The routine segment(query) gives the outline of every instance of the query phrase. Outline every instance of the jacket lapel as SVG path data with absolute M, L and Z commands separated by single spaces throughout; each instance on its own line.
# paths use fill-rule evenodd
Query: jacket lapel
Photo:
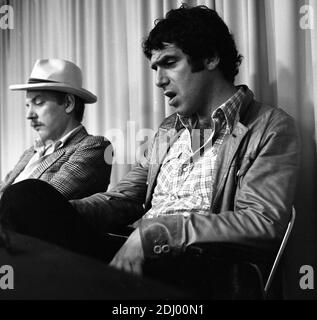
M 34 154 L 34 152 L 35 152 L 33 147 L 32 147 L 25 151 L 25 152 L 20 159 L 12 171 L 11 171 L 6 179 L 3 187 L 5 187 L 12 184 L 19 174 L 23 171 L 25 167 L 28 163 Z
M 40 178 L 43 173 L 55 163 L 58 159 L 64 155 L 67 149 L 68 148 L 72 146 L 77 144 L 87 136 L 88 134 L 84 127 L 82 127 L 82 129 L 78 131 L 75 135 L 68 140 L 66 141 L 65 145 L 61 148 L 57 150 L 43 160 L 33 172 L 30 177 L 36 179 Z
M 211 200 L 211 204 L 217 203 L 217 199 L 221 193 L 226 181 L 227 176 L 231 165 L 236 154 L 243 139 L 248 132 L 248 128 L 239 122 L 238 122 L 233 130 L 232 134 L 228 136 L 221 146 L 218 152 L 217 159 L 214 170 L 214 177 L 212 191 L 213 189 L 213 197 Z
M 39 164 L 37 167 L 30 176 L 29 178 L 33 179 L 37 179 L 41 177 L 41 175 L 57 161 L 65 152 L 65 148 L 60 148 L 62 149 L 59 149 L 50 155 L 48 156 L 41 162 Z
M 247 117 L 250 112 L 250 107 L 253 100 L 253 93 L 244 85 L 246 94 L 243 102 L 241 106 L 239 111 L 236 116 L 234 127 L 231 134 L 228 136 L 222 144 L 218 152 L 217 159 L 214 170 L 214 177 L 212 189 L 213 191 L 213 195 L 211 200 L 211 204 L 214 205 L 217 201 L 223 190 L 230 167 L 238 151 L 242 141 L 245 136 L 249 130 L 247 126 L 242 123 L 246 122 Z
M 150 203 L 156 182 L 157 177 L 161 167 L 162 163 L 168 152 L 170 148 L 173 144 L 179 137 L 183 130 L 177 131 L 175 128 L 171 127 L 168 128 L 168 124 L 163 127 L 160 127 L 153 147 L 150 162 L 148 177 L 148 184 L 146 202 L 146 206 Z M 173 118 L 174 122 L 175 124 L 175 118 Z
M 72 137 L 68 140 L 66 142 L 64 146 L 62 147 L 64 148 L 74 145 L 78 144 L 81 141 L 88 136 L 88 134 L 84 126 L 82 126 L 82 128 Z

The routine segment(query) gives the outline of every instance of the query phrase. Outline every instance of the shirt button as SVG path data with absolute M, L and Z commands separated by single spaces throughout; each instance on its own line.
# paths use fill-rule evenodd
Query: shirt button
M 157 245 L 155 246 L 154 246 L 153 250 L 155 254 L 159 254 L 163 251 L 162 250 L 161 246 Z
M 163 253 L 167 253 L 171 250 L 170 249 L 169 245 L 163 245 L 162 247 L 162 251 Z

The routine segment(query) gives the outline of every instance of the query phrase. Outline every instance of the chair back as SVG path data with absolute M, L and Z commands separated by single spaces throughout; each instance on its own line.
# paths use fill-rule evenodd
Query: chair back
M 294 206 L 292 209 L 291 217 L 289 222 L 285 233 L 278 251 L 271 269 L 267 280 L 264 289 L 264 294 L 265 298 L 267 296 L 273 280 L 280 261 L 281 259 L 286 246 L 294 224 L 296 216 L 296 212 Z

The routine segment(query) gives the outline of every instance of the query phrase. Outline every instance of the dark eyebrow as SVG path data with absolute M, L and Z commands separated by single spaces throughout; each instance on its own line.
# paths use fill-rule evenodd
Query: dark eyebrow
M 151 63 L 151 68 L 155 71 L 157 66 L 163 65 L 165 64 L 167 60 L 171 59 L 175 59 L 178 57 L 174 54 L 167 54 L 163 56 L 153 63 Z

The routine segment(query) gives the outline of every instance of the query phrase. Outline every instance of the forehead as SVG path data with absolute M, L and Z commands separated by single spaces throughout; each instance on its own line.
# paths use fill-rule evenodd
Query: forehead
M 53 92 L 41 90 L 32 91 L 34 90 L 28 90 L 26 93 L 26 100 L 29 101 L 30 101 L 38 97 L 39 97 L 51 100 L 56 100 L 56 96 Z
M 153 50 L 152 49 L 151 64 L 155 64 L 160 61 L 166 57 L 172 56 L 183 57 L 181 56 L 186 56 L 184 52 L 178 47 L 174 44 L 164 43 L 164 45 L 165 45 L 163 49 Z

